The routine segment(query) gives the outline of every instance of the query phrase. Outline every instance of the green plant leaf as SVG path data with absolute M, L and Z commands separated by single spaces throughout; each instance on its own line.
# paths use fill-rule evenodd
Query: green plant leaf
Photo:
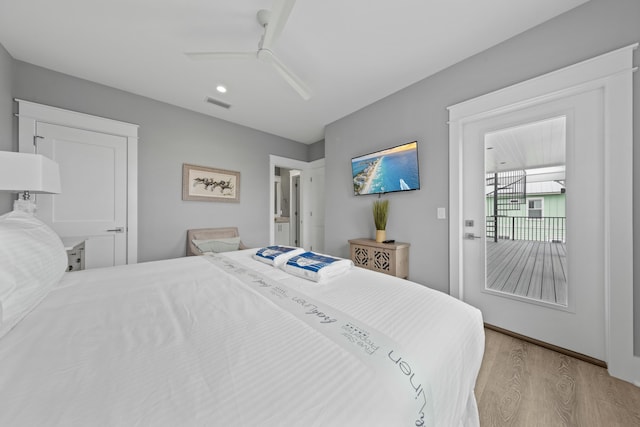
M 385 230 L 388 217 L 389 200 L 376 200 L 373 204 L 373 212 L 374 222 L 377 230 Z

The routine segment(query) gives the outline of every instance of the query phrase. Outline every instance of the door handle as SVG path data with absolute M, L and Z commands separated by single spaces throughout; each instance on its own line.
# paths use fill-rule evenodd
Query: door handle
M 110 232 L 123 233 L 124 231 L 124 227 L 117 227 L 114 229 L 110 229 L 105 231 Z
M 477 236 L 473 233 L 469 233 L 471 232 L 467 233 L 464 233 L 464 239 L 469 240 L 477 239 L 481 239 L 483 237 L 481 236 Z

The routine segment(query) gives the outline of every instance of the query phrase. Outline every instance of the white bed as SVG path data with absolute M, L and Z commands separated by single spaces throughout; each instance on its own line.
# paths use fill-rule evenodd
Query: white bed
M 401 426 L 406 425 L 479 426 L 473 390 L 484 348 L 481 312 L 451 297 L 418 284 L 358 268 L 323 283 L 315 283 L 254 260 L 255 248 L 211 256 L 191 257 L 126 266 L 66 273 L 53 285 L 41 302 L 0 338 L 0 426 Z M 367 331 L 368 339 L 350 347 L 323 331 L 329 322 L 334 327 L 347 320 L 350 328 Z M 379 361 L 369 363 L 358 351 L 371 340 L 377 342 Z M 285 309 L 291 299 L 315 303 L 316 310 L 300 311 Z M 417 403 L 426 412 L 424 422 L 410 412 Z M 420 405 L 422 391 L 429 403 Z M 3 263 L 3 270 L 14 268 Z

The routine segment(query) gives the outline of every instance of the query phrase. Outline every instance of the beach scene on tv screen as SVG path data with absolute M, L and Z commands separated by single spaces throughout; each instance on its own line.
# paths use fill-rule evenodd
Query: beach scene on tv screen
M 418 189 L 420 185 L 417 152 L 417 141 L 377 152 L 352 159 L 352 168 L 354 191 L 355 195 L 373 194 Z

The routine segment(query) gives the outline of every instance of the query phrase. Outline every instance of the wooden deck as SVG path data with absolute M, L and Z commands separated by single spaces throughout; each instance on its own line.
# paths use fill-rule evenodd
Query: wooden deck
M 567 306 L 566 248 L 564 243 L 557 243 L 517 240 L 500 240 L 497 242 L 487 241 L 487 288 L 515 295 L 523 296 L 561 305 Z

